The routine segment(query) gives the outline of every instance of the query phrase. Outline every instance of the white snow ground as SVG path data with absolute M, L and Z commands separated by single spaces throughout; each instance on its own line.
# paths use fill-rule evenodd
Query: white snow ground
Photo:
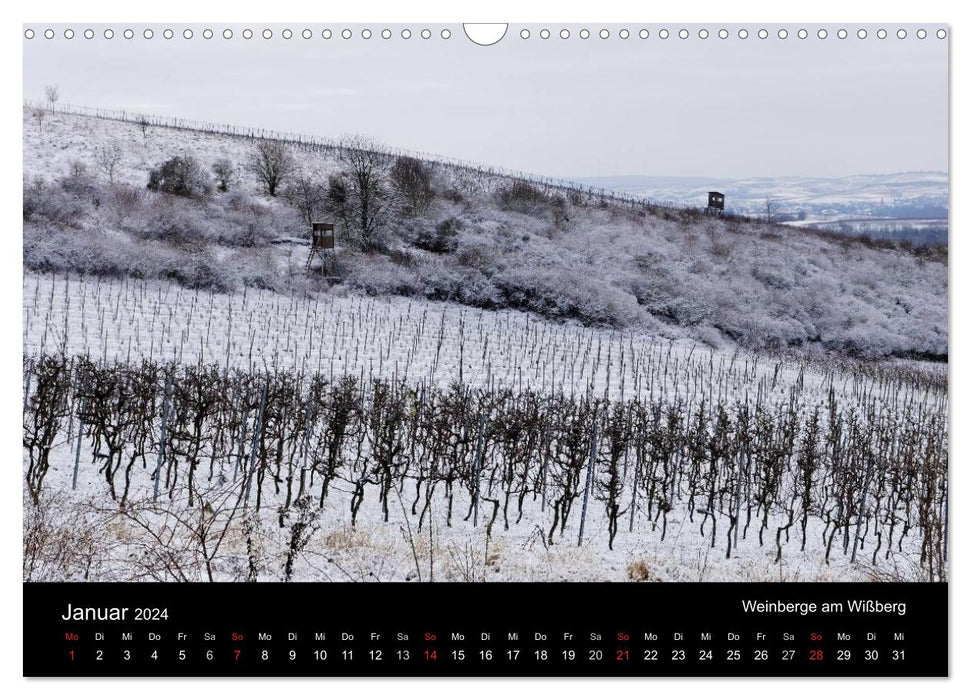
M 516 312 L 475 311 L 456 305 L 392 298 L 342 297 L 296 298 L 252 290 L 228 295 L 186 290 L 174 284 L 146 281 L 80 280 L 30 274 L 24 280 L 24 349 L 29 356 L 45 352 L 86 353 L 95 359 L 133 361 L 143 357 L 189 364 L 201 361 L 259 370 L 271 367 L 401 379 L 443 386 L 456 380 L 461 366 L 464 381 L 472 386 L 506 386 L 602 395 L 699 399 L 708 393 L 739 399 L 767 389 L 770 402 L 787 401 L 791 387 L 802 379 L 801 406 L 818 403 L 832 384 L 844 404 L 852 405 L 875 380 L 817 363 L 703 350 L 688 342 L 660 342 L 641 334 L 604 331 L 547 322 Z M 295 565 L 295 580 L 624 580 L 632 578 L 673 581 L 736 580 L 855 580 L 920 578 L 918 537 L 905 538 L 903 550 L 870 562 L 868 540 L 854 565 L 836 546 L 830 565 L 825 563 L 822 523 L 811 520 L 806 552 L 799 551 L 797 527 L 776 563 L 774 519 L 759 547 L 757 518 L 730 558 L 725 557 L 725 520 L 720 521 L 716 548 L 709 547 L 710 529 L 701 530 L 701 515 L 692 524 L 683 505 L 669 514 L 666 537 L 639 512 L 630 533 L 625 515 L 613 551 L 607 548 L 607 523 L 602 504 L 592 499 L 582 545 L 578 545 L 578 504 L 565 533 L 545 543 L 552 516 L 540 502 L 527 502 L 523 518 L 504 529 L 501 513 L 489 537 L 485 536 L 486 505 L 477 528 L 463 520 L 468 505 L 458 496 L 451 528 L 444 525 L 444 497 L 434 498 L 430 523 L 419 534 L 406 492 L 385 524 L 375 492 L 366 496 L 357 527 L 351 529 L 347 494 L 327 498 L 309 543 Z M 179 569 L 188 579 L 206 579 L 205 568 L 184 524 L 150 504 L 150 484 L 140 482 L 125 513 L 118 513 L 85 447 L 78 490 L 71 490 L 74 444 L 61 443 L 46 482 L 52 535 L 91 553 L 87 567 L 64 569 L 44 564 L 28 575 L 34 578 L 86 578 L 111 580 L 146 577 L 145 533 L 138 521 L 179 543 Z M 280 578 L 290 529 L 279 527 L 274 507 L 261 514 L 261 578 Z M 238 523 L 232 526 L 212 567 L 215 580 L 241 578 L 245 568 L 245 538 Z M 220 488 L 213 487 L 214 523 L 220 523 Z

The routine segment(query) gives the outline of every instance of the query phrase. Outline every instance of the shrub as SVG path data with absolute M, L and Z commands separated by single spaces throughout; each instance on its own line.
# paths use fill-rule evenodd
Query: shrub
M 107 207 L 116 218 L 117 223 L 121 225 L 130 217 L 141 211 L 145 205 L 148 195 L 141 189 L 133 186 L 120 185 L 111 187 L 106 198 Z
M 624 327 L 631 325 L 642 318 L 642 312 L 633 295 L 614 286 L 597 275 L 584 270 L 571 271 L 519 265 L 509 268 L 496 275 L 493 280 L 507 305 L 513 308 L 536 313 L 547 318 L 573 319 L 589 325 Z
M 246 192 L 238 189 L 232 191 L 222 200 L 230 211 L 254 215 L 259 216 L 267 213 L 269 208 Z
M 730 241 L 723 238 L 716 238 L 711 241 L 709 250 L 712 257 L 720 259 L 726 259 L 730 258 L 734 250 L 734 246 Z
M 550 199 L 545 193 L 535 186 L 525 181 L 515 181 L 510 185 L 500 188 L 496 193 L 496 198 L 501 207 L 508 210 L 534 216 L 544 214 L 550 206 Z
M 161 241 L 174 245 L 180 245 L 184 246 L 207 238 L 206 230 L 203 222 L 196 217 L 191 209 L 179 208 L 167 205 L 163 200 L 147 210 L 145 216 L 138 219 L 131 227 L 132 232 L 139 238 L 144 240 Z
M 28 222 L 36 222 L 45 221 L 59 227 L 78 228 L 86 210 L 84 202 L 62 188 L 49 185 L 38 177 L 33 182 L 24 182 L 23 197 L 23 221 Z
M 219 292 L 231 292 L 235 286 L 234 281 L 227 270 L 217 262 L 208 247 L 202 246 L 195 246 L 190 250 L 179 251 L 167 261 L 171 263 L 160 270 L 160 277 L 171 279 L 188 288 L 209 289 Z
M 148 189 L 178 196 L 191 197 L 202 197 L 211 194 L 212 186 L 208 175 L 192 156 L 176 156 L 160 164 L 150 171 Z
M 388 256 L 391 261 L 398 265 L 406 267 L 415 267 L 417 264 L 417 259 L 412 253 L 407 250 L 401 249 L 393 249 L 388 251 Z
M 103 198 L 103 189 L 94 177 L 90 176 L 84 168 L 72 167 L 66 175 L 58 181 L 62 190 L 76 198 L 92 202 L 95 206 L 99 206 Z
M 434 231 L 424 230 L 419 233 L 414 242 L 415 247 L 434 253 L 452 253 L 458 248 L 457 237 L 463 223 L 457 219 L 452 217 L 439 223 Z
M 567 199 L 561 195 L 557 195 L 550 199 L 550 207 L 554 225 L 559 228 L 570 221 Z
M 239 277 L 241 284 L 248 287 L 277 290 L 285 288 L 286 278 L 282 276 L 272 252 L 266 249 L 253 248 L 251 249 L 235 251 L 229 254 L 223 262 L 223 266 L 234 271 Z
M 217 188 L 222 192 L 228 192 L 231 184 L 235 177 L 235 167 L 229 159 L 225 158 L 220 158 L 213 163 L 211 169 L 216 178 Z
M 68 173 L 69 177 L 81 178 L 87 175 L 87 164 L 83 161 L 75 159 L 69 164 L 69 171 Z
M 237 229 L 237 235 L 230 239 L 219 239 L 222 242 L 239 247 L 253 247 L 264 246 L 272 236 L 272 231 L 263 217 L 252 217 Z
M 46 184 L 41 178 L 37 178 L 30 182 L 25 180 L 23 184 L 23 219 L 25 222 L 32 221 L 39 215 L 44 195 Z
M 488 266 L 493 260 L 493 256 L 489 250 L 481 246 L 469 245 L 459 249 L 456 258 L 458 263 L 463 266 L 471 268 L 480 269 Z
M 466 200 L 465 195 L 459 190 L 453 187 L 442 190 L 441 194 L 442 198 L 450 202 L 457 204 L 463 204 Z

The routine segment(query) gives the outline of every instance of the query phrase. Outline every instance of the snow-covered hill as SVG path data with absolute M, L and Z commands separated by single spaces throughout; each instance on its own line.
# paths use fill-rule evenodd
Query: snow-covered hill
M 392 169 L 416 163 L 381 157 L 368 190 L 383 211 L 369 241 L 339 206 L 354 206 L 348 158 L 333 150 L 292 147 L 298 171 L 269 197 L 249 167 L 258 139 L 25 109 L 23 345 L 24 349 L 24 580 L 451 580 L 942 580 L 947 578 L 947 365 L 899 358 L 945 359 L 947 352 L 947 260 L 941 249 L 879 244 L 732 217 L 719 218 L 446 164 L 424 163 L 426 208 L 408 205 Z M 336 256 L 325 275 L 307 267 L 308 226 L 299 195 L 325 191 L 310 215 L 338 222 Z M 181 178 L 179 196 L 147 188 L 152 179 Z M 214 187 L 214 170 L 234 170 L 226 192 Z
M 947 354 L 947 265 L 941 250 L 870 244 L 755 221 L 711 218 L 689 210 L 629 207 L 527 186 L 523 191 L 501 178 L 479 179 L 445 166 L 430 167 L 434 197 L 421 215 L 390 207 L 380 250 L 367 252 L 338 228 L 339 286 L 305 270 L 307 227 L 298 212 L 281 198 L 265 197 L 247 166 L 256 142 L 242 137 L 165 128 L 58 113 L 38 120 L 24 108 L 25 265 L 27 269 L 175 280 L 187 286 L 229 290 L 252 286 L 305 293 L 399 295 L 455 302 L 481 308 L 511 308 L 584 324 L 632 329 L 668 338 L 689 338 L 720 347 L 827 350 L 873 357 L 898 356 L 944 358 Z M 148 171 L 172 156 L 191 156 L 208 169 L 218 159 L 229 159 L 237 174 L 228 191 L 191 199 L 147 191 Z M 296 152 L 300 169 L 323 184 L 343 168 L 331 153 Z M 120 148 L 120 161 L 111 176 L 99 164 L 107 146 Z

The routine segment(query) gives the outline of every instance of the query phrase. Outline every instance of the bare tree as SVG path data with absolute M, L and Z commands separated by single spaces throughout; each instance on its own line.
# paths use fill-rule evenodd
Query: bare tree
M 347 138 L 341 143 L 340 160 L 347 170 L 347 191 L 353 228 L 360 237 L 362 248 L 367 251 L 379 250 L 382 246 L 382 230 L 387 220 L 392 198 L 384 186 L 385 168 L 382 155 L 375 143 L 366 137 L 357 136 Z
M 321 179 L 317 174 L 300 172 L 293 178 L 284 195 L 288 202 L 299 211 L 309 227 L 313 223 L 324 208 L 328 192 Z
M 138 118 L 137 124 L 141 131 L 143 137 L 143 141 L 147 141 L 147 135 L 150 123 L 147 117 L 143 115 Z
M 45 95 L 50 108 L 51 113 L 55 112 L 56 104 L 60 96 L 58 85 L 47 85 L 45 88 Z
M 31 115 L 37 122 L 39 131 L 42 132 L 42 128 L 44 119 L 46 115 L 46 111 L 42 108 L 38 107 L 31 110 Z
M 336 217 L 346 232 L 350 227 L 350 218 L 351 216 L 347 183 L 342 177 L 333 174 L 329 179 L 324 201 L 323 206 L 324 211 Z
M 772 208 L 773 210 L 773 202 L 767 195 L 766 200 L 766 223 L 772 223 L 773 215 Z
M 250 161 L 250 169 L 263 184 L 268 195 L 274 198 L 280 188 L 294 172 L 296 164 L 294 159 L 288 148 L 282 143 L 275 141 L 264 141 L 259 144 Z
M 220 158 L 213 163 L 211 168 L 212 172 L 215 177 L 219 191 L 224 192 L 228 191 L 235 175 L 235 168 L 232 162 L 227 158 Z
M 397 158 L 391 170 L 391 179 L 395 189 L 414 213 L 420 214 L 426 211 L 434 197 L 434 192 L 431 186 L 431 171 L 422 161 L 412 157 L 402 156 Z
M 99 168 L 108 178 L 110 184 L 114 184 L 114 177 L 120 164 L 123 154 L 121 147 L 117 143 L 113 142 L 98 148 L 95 153 L 95 159 Z

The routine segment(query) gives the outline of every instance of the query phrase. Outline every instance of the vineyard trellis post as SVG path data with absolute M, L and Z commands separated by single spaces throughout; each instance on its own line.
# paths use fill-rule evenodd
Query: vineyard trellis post
M 585 522 L 589 499 L 589 494 L 591 489 L 596 458 L 598 433 L 598 423 L 595 421 L 592 428 L 590 443 L 590 452 L 582 505 L 578 539 L 578 547 L 582 545 Z
M 742 490 L 742 484 L 743 474 L 747 484 L 748 478 L 747 471 L 745 468 L 746 462 L 744 450 L 740 450 L 738 456 L 739 467 L 736 488 L 736 498 L 734 520 L 734 546 L 737 551 L 739 534 L 741 512 Z
M 34 361 L 32 357 L 28 362 L 28 366 L 24 386 L 23 411 L 26 414 L 30 394 L 31 382 L 34 369 Z
M 873 460 L 868 460 L 866 473 L 857 516 L 857 521 L 850 563 L 856 563 L 856 557 L 860 536 L 867 496 L 869 488 L 872 472 Z
M 235 462 L 233 476 L 233 483 L 238 478 L 243 460 L 245 456 L 246 432 L 249 410 L 247 406 L 245 396 L 242 402 L 243 410 L 242 417 L 240 421 L 238 437 L 238 450 Z M 242 393 L 242 379 L 239 379 L 237 387 L 237 397 Z
M 299 486 L 298 498 L 303 497 L 306 486 L 306 476 L 308 469 L 310 445 L 310 436 L 312 424 L 314 416 L 315 407 L 313 390 L 311 388 L 308 392 L 304 431 L 302 463 Z
M 473 526 L 477 528 L 478 518 L 481 473 L 485 419 L 485 414 L 480 414 L 478 430 L 477 445 L 476 443 L 474 499 L 473 506 Z
M 250 463 L 246 479 L 244 503 L 248 506 L 251 490 L 252 481 L 262 429 L 262 424 L 268 391 L 268 382 L 263 388 L 260 405 L 255 426 L 251 444 Z
M 84 427 L 83 417 L 85 412 L 87 397 L 82 395 L 79 421 L 78 426 L 78 430 L 72 482 L 72 490 L 77 490 L 77 486 L 79 469 L 79 463 Z
M 155 470 L 153 492 L 153 503 L 157 502 L 162 466 L 164 462 L 166 441 L 167 418 L 172 391 L 172 377 L 170 373 L 166 378 L 163 400 L 162 415 L 158 448 L 157 466 Z
M 942 552 L 943 560 L 946 564 L 948 560 L 948 522 L 949 494 L 948 485 L 946 480 L 943 485 L 943 529 L 942 536 L 943 540 L 942 545 Z

